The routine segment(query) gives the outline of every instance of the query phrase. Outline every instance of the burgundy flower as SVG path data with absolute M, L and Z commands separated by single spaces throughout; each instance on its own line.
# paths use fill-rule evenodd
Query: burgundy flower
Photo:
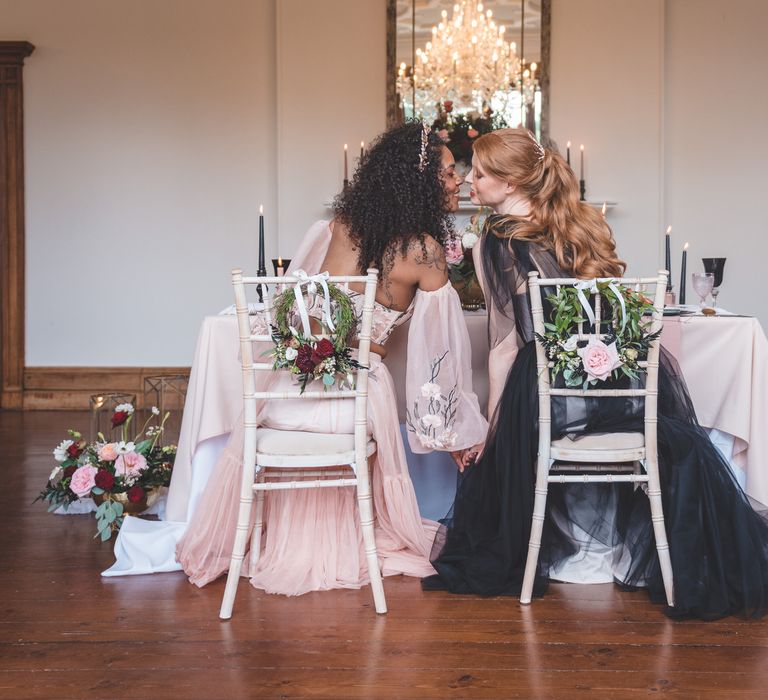
M 67 453 L 69 457 L 73 459 L 77 459 L 81 455 L 84 450 L 85 442 L 83 441 L 79 441 L 77 442 L 73 442 L 67 449 Z
M 315 350 L 316 354 L 322 359 L 326 359 L 333 356 L 335 354 L 335 350 L 332 342 L 328 338 L 323 338 L 316 344 Z
M 112 428 L 120 426 L 124 424 L 128 418 L 130 414 L 126 411 L 115 411 L 111 418 Z
M 76 471 L 77 467 L 76 465 L 72 465 L 65 468 L 62 477 L 63 479 L 71 477 L 74 473 Z
M 142 501 L 145 496 L 145 490 L 140 486 L 136 485 L 127 490 L 127 496 L 128 500 L 132 503 L 138 503 Z
M 309 373 L 314 370 L 316 363 L 312 357 L 314 353 L 312 347 L 308 344 L 300 346 L 296 359 L 296 365 L 302 373 Z
M 449 100 L 445 100 L 443 104 L 445 111 L 448 113 L 452 112 L 453 106 L 453 102 Z
M 115 482 L 115 478 L 107 469 L 100 469 L 95 476 L 95 485 L 100 488 L 106 491 L 111 490 Z

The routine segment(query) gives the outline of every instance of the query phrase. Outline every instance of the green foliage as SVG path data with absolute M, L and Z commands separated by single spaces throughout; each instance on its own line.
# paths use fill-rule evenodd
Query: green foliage
M 621 364 L 611 375 L 614 380 L 623 376 L 636 380 L 644 370 L 639 363 L 646 360 L 651 343 L 660 336 L 660 331 L 650 333 L 652 321 L 650 317 L 654 310 L 653 304 L 647 297 L 625 286 L 607 282 L 597 282 L 597 289 L 602 301 L 602 320 L 599 328 L 590 327 L 576 287 L 561 287 L 560 292 L 546 297 L 552 309 L 549 320 L 544 323 L 547 332 L 543 335 L 536 334 L 537 341 L 544 347 L 548 359 L 553 362 L 552 377 L 562 376 L 566 386 L 586 388 L 598 380 L 588 378 L 578 351 L 586 345 L 588 340 L 577 340 L 578 325 L 583 323 L 584 333 L 592 335 L 607 345 L 615 344 Z M 624 300 L 624 312 L 618 296 Z
M 335 327 L 334 336 L 334 344 L 339 351 L 347 346 L 348 337 L 355 327 L 356 321 L 355 311 L 349 296 L 335 285 L 331 283 L 328 285 L 333 322 Z M 291 333 L 289 320 L 296 301 L 295 288 L 288 288 L 274 299 L 274 323 L 281 337 L 291 337 Z M 319 287 L 317 294 L 322 296 L 323 290 Z
M 346 345 L 356 326 L 357 318 L 349 295 L 330 282 L 328 289 L 332 319 L 335 327 L 333 331 L 323 323 L 323 328 L 332 337 L 331 341 L 311 336 L 307 336 L 291 327 L 291 319 L 296 299 L 295 288 L 289 288 L 276 298 L 274 304 L 274 323 L 270 331 L 275 348 L 267 353 L 273 358 L 274 370 L 285 369 L 297 376 L 302 394 L 312 380 L 321 380 L 324 388 L 329 388 L 338 382 L 340 388 L 354 388 L 353 370 L 364 368 L 351 356 L 351 348 Z M 324 291 L 321 286 L 316 293 L 322 295 Z

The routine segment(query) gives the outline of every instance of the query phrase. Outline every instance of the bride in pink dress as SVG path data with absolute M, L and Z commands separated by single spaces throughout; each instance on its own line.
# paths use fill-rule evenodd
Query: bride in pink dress
M 413 122 L 385 132 L 365 154 L 351 184 L 335 201 L 333 222 L 318 222 L 309 229 L 290 268 L 341 275 L 359 274 L 372 266 L 380 269 L 372 336 L 369 391 L 369 430 L 377 443 L 372 472 L 377 548 L 383 575 L 404 574 L 421 577 L 434 573 L 428 559 L 437 524 L 421 519 L 402 444 L 392 376 L 380 360 L 386 355 L 386 342 L 393 329 L 410 318 L 407 377 L 408 439 L 413 452 L 450 451 L 459 464 L 464 451 L 483 440 L 488 427 L 472 390 L 469 339 L 457 294 L 449 284 L 442 242 L 451 231 L 450 213 L 457 209 L 460 180 L 450 150 L 425 126 Z M 369 582 L 354 491 L 348 488 L 269 492 L 265 499 L 263 547 L 251 584 L 268 592 L 292 595 L 334 588 L 357 588 Z M 227 571 L 236 525 L 243 452 L 242 420 L 235 427 L 175 555 L 192 582 L 201 587 Z M 352 431 L 352 402 L 278 401 L 260 406 L 259 425 L 280 429 L 325 432 Z M 264 374 L 265 385 L 272 389 L 292 379 L 285 373 Z M 363 300 L 355 290 L 349 292 L 356 307 Z M 440 402 L 440 415 L 427 409 Z

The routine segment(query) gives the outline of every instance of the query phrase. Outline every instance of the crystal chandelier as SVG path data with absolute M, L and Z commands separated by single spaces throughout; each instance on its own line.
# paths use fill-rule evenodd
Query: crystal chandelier
M 403 100 L 414 102 L 414 112 L 426 118 L 433 116 L 438 104 L 450 99 L 454 104 L 454 108 L 480 111 L 492 102 L 490 98 L 503 99 L 518 86 L 526 82 L 521 73 L 521 64 L 516 52 L 516 43 L 505 41 L 505 27 L 495 23 L 492 10 L 485 10 L 482 3 L 475 0 L 460 0 L 454 5 L 452 18 L 448 20 L 447 11 L 442 11 L 442 21 L 432 29 L 432 38 L 423 49 L 416 49 L 415 66 L 409 71 L 405 63 L 401 64 L 398 75 L 398 90 Z
M 537 64 L 533 62 L 528 65 L 524 64 L 521 66 L 523 68 L 518 81 L 518 88 L 522 95 L 523 100 L 526 105 L 532 105 L 535 99 L 535 93 L 538 83 L 535 73 L 537 68 Z

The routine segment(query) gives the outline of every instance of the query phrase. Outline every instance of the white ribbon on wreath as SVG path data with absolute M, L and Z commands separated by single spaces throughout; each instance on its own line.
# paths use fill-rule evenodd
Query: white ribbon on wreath
M 295 295 L 295 302 L 302 324 L 304 336 L 308 338 L 311 334 L 309 318 L 303 295 L 302 287 L 306 286 L 306 292 L 313 295 L 317 295 L 317 285 L 320 285 L 323 292 L 323 305 L 322 318 L 323 322 L 332 333 L 336 329 L 331 316 L 330 295 L 327 281 L 329 277 L 328 271 L 309 276 L 303 269 L 297 269 L 294 274 L 299 280 L 294 287 Z
M 592 326 L 596 320 L 595 314 L 586 297 L 583 291 L 588 291 L 592 294 L 598 293 L 597 279 L 584 280 L 574 284 L 578 298 Z M 624 298 L 616 284 L 612 279 L 608 283 L 608 288 L 613 292 L 619 303 L 621 310 L 621 328 L 619 335 L 624 331 L 626 324 L 626 310 Z M 601 332 L 596 327 L 596 333 Z

